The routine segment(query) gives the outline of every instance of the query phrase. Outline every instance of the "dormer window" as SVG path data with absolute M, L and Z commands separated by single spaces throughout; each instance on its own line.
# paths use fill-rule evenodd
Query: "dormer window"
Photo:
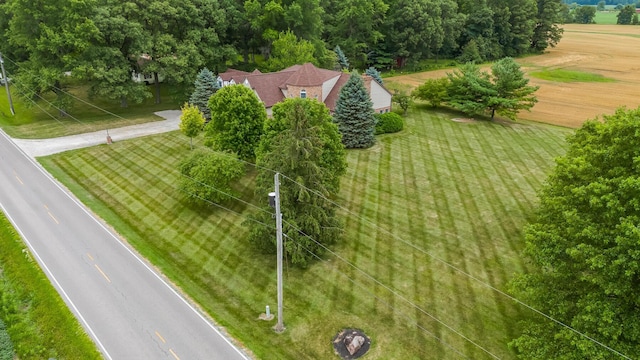
M 305 89 L 302 89 L 300 92 L 300 98 L 304 98 L 302 99 L 306 98 L 307 94 Z

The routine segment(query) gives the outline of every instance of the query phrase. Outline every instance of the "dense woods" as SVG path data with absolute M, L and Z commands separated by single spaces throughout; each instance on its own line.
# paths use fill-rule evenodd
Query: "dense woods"
M 561 0 L 240 0 L 7 0 L 0 5 L 0 49 L 7 58 L 7 66 L 21 93 L 31 96 L 48 92 L 55 92 L 58 105 L 63 109 L 67 101 L 62 90 L 69 75 L 86 83 L 90 95 L 121 102 L 122 106 L 143 100 L 148 94 L 142 85 L 131 81 L 131 72 L 148 73 L 153 82 L 160 78 L 187 91 L 192 87 L 199 71 L 206 67 L 214 72 L 221 71 L 230 66 L 250 70 L 257 67 L 268 71 L 290 64 L 281 54 L 299 54 L 300 58 L 326 68 L 340 67 L 334 50 L 338 46 L 354 68 L 365 69 L 372 66 L 380 70 L 409 66 L 416 69 L 424 60 L 466 58 L 482 61 L 542 51 L 560 41 L 561 29 L 557 26 Z

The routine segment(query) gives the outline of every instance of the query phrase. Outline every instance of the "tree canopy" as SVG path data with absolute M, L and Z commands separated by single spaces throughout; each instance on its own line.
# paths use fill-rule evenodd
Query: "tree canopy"
M 640 108 L 632 110 L 620 109 L 613 115 L 604 117 L 604 121 L 590 120 L 567 139 L 569 147 L 566 154 L 556 160 L 556 167 L 539 193 L 540 202 L 536 218 L 526 229 L 526 243 L 525 254 L 533 266 L 533 272 L 519 277 L 513 284 L 517 296 L 528 304 L 630 358 L 640 358 L 640 318 L 637 313 L 640 302 L 637 292 L 640 278 L 640 178 L 638 169 L 640 154 Z M 523 325 L 524 333 L 512 343 L 523 359 L 608 359 L 619 358 L 613 352 L 566 328 L 553 324 L 542 318 L 531 318 Z
M 428 101 L 430 105 L 436 107 L 444 104 L 469 115 L 480 115 L 488 112 L 493 120 L 496 113 L 515 120 L 519 111 L 528 110 L 538 101 L 534 94 L 538 90 L 537 86 L 528 85 L 529 81 L 525 76 L 519 65 L 512 58 L 506 57 L 493 64 L 491 74 L 481 70 L 479 66 L 472 63 L 465 64 L 448 74 L 446 78 L 434 79 L 428 79 L 425 83 L 414 90 L 412 96 L 421 100 Z
M 132 73 L 143 73 L 154 77 L 156 102 L 160 102 L 160 76 L 174 89 L 174 95 L 186 101 L 201 68 L 207 68 L 218 74 L 229 66 L 244 69 L 260 66 L 262 70 L 280 69 L 292 63 L 313 62 L 322 67 L 333 68 L 337 57 L 341 67 L 386 69 L 408 65 L 419 66 L 424 59 L 455 58 L 480 62 L 542 51 L 560 41 L 562 30 L 558 25 L 564 18 L 560 0 L 307 0 L 182 0 L 178 2 L 170 0 L 38 0 L 37 4 L 24 0 L 7 0 L 0 3 L 0 36 L 2 53 L 17 64 L 7 63 L 8 71 L 28 96 L 53 91 L 63 112 L 70 108 L 69 98 L 64 96 L 64 86 L 78 79 L 86 82 L 88 95 L 119 102 L 123 106 L 140 102 L 150 95 L 145 85 L 132 82 Z
M 208 102 L 211 113 L 211 120 L 207 125 L 205 129 L 208 139 L 206 144 L 217 150 L 235 153 L 243 160 L 255 160 L 255 151 L 263 131 L 263 125 L 267 117 L 265 107 L 253 91 L 244 85 L 238 84 L 224 87 L 215 93 Z
M 193 137 L 197 136 L 201 132 L 203 127 L 205 123 L 205 120 L 203 115 L 197 106 L 186 103 L 182 108 L 182 113 L 180 118 L 181 122 L 180 121 L 179 127 L 182 133 L 186 136 L 190 138 L 190 148 L 193 149 Z
M 340 135 L 325 105 L 314 99 L 291 98 L 273 106 L 273 117 L 268 119 L 265 125 L 265 133 L 261 140 L 256 161 L 259 166 L 256 190 L 256 196 L 264 197 L 273 190 L 273 171 L 281 172 L 285 177 L 280 188 L 281 207 L 283 216 L 283 232 L 286 236 L 285 249 L 288 258 L 294 265 L 305 266 L 317 255 L 323 254 L 324 247 L 340 240 L 342 225 L 335 213 L 335 206 L 332 201 L 339 192 L 340 178 L 346 171 L 346 161 L 344 148 L 340 140 Z M 273 228 L 267 228 L 255 222 L 246 222 L 250 227 L 250 241 L 265 251 L 275 251 L 275 232 Z M 273 221 L 269 212 L 261 212 L 255 215 L 260 222 L 264 223 Z
M 218 204 L 230 200 L 237 195 L 232 186 L 233 182 L 241 178 L 245 172 L 245 166 L 240 162 L 235 154 L 199 150 L 195 151 L 181 162 L 179 170 L 182 176 L 180 177 L 178 186 L 181 191 L 185 193 L 186 198 L 191 202 L 198 205 L 207 205 L 211 202 Z

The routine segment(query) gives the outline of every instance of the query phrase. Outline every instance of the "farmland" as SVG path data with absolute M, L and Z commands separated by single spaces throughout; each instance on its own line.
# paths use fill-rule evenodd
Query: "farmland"
M 607 82 L 578 81 L 570 82 L 539 79 L 531 76 L 531 83 L 540 86 L 537 95 L 539 101 L 530 112 L 521 112 L 520 119 L 529 120 L 571 127 L 579 127 L 585 120 L 594 118 L 602 114 L 612 114 L 617 107 L 624 106 L 634 108 L 640 105 L 640 66 L 636 64 L 640 54 L 640 49 L 637 45 L 640 35 L 640 26 L 602 25 L 588 25 L 566 24 L 563 38 L 556 48 L 552 48 L 544 54 L 522 58 L 519 62 L 527 73 L 559 69 L 595 74 L 615 81 Z M 385 81 L 406 84 L 411 88 L 416 87 L 427 79 L 443 76 L 448 70 L 438 71 L 387 78 Z

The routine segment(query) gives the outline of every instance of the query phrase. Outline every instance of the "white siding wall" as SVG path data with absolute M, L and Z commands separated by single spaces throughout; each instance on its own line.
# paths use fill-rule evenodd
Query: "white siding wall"
M 379 84 L 375 80 L 371 80 L 371 97 L 373 104 L 373 109 L 391 108 L 391 99 L 392 95 L 387 91 Z

